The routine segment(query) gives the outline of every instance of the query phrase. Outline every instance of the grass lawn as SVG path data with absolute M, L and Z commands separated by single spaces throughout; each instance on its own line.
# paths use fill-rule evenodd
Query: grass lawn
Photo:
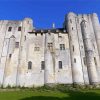
M 87 90 L 75 91 L 63 92 L 59 91 L 47 90 L 43 91 L 35 90 L 36 91 L 25 89 L 27 90 L 23 89 L 25 90 L 8 90 L 6 91 L 0 90 L 0 100 L 100 100 L 100 90 Z

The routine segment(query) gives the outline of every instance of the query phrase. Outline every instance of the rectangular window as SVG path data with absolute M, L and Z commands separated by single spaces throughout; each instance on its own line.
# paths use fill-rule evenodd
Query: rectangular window
M 41 70 L 44 70 L 45 68 L 45 61 L 41 61 Z
M 60 44 L 60 50 L 65 50 L 65 44 Z
M 15 48 L 19 48 L 19 42 L 15 42 Z
M 12 27 L 9 27 L 8 29 L 9 33 L 12 29 Z
M 48 43 L 48 49 L 51 51 L 53 51 L 53 43 Z
M 38 47 L 34 47 L 34 51 L 40 51 L 40 48 Z
M 59 61 L 59 69 L 62 69 L 62 61 Z
M 32 62 L 30 60 L 28 63 L 28 69 L 32 69 Z
M 21 27 L 18 27 L 18 31 L 21 31 Z

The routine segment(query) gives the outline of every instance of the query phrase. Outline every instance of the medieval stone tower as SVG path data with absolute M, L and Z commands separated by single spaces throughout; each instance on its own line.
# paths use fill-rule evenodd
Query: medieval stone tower
M 15 21 L 1 20 L 0 23 L 0 86 L 2 86 L 7 87 L 8 85 L 13 86 L 22 86 L 27 87 L 38 86 L 42 86 L 45 84 L 78 84 L 82 85 L 89 84 L 95 85 L 100 84 L 100 26 L 97 14 L 96 13 L 90 14 L 80 14 L 78 15 L 74 13 L 70 12 L 65 18 L 63 28 L 41 29 L 38 30 L 33 28 L 33 23 L 32 19 L 28 18 L 26 18 L 23 20 L 19 21 Z

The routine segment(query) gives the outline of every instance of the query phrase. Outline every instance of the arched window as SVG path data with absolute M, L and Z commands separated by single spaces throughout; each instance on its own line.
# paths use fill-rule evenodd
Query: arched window
M 28 69 L 32 69 L 32 62 L 30 60 L 28 63 Z

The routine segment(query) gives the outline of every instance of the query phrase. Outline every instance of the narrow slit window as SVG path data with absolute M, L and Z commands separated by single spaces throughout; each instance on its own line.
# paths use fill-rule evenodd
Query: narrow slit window
M 72 20 L 70 18 L 70 23 L 72 23 Z
M 72 46 L 73 48 L 73 53 L 74 51 L 74 46 Z
M 86 57 L 84 57 L 83 60 L 84 61 L 84 65 L 86 65 Z
M 26 36 L 24 36 L 24 40 L 26 40 Z
M 97 64 L 96 57 L 94 57 L 94 62 L 96 66 Z
M 12 29 L 12 27 L 9 27 L 8 29 L 9 33 Z
M 95 44 L 93 44 L 94 50 L 95 48 Z
M 45 61 L 41 61 L 41 70 L 44 70 L 45 68 Z
M 62 61 L 59 61 L 59 69 L 62 69 Z
M 74 58 L 74 63 L 76 63 L 76 58 Z
M 72 29 L 73 31 L 73 26 Z
M 28 69 L 32 69 L 32 62 L 30 60 L 28 63 Z

